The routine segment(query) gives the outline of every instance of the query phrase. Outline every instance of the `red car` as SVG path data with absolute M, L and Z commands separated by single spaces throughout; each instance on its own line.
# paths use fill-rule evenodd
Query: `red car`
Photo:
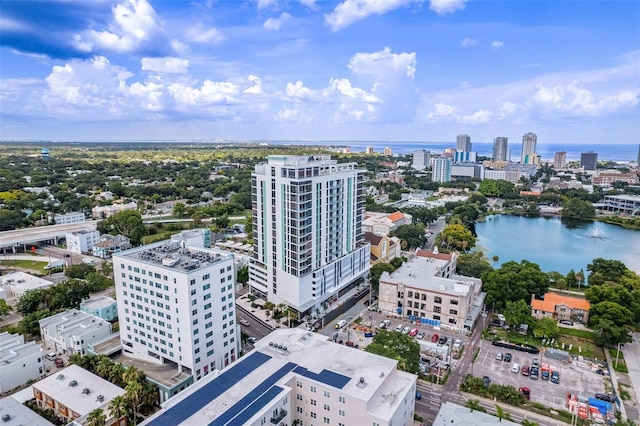
M 437 342 L 439 338 L 438 334 L 434 334 L 431 338 L 431 342 Z

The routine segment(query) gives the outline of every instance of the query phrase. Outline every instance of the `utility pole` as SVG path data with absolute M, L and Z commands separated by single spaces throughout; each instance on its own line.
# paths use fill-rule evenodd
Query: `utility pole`
M 619 358 L 620 348 L 621 344 L 619 342 L 617 345 L 616 359 L 615 364 L 616 369 L 618 366 L 618 362 Z

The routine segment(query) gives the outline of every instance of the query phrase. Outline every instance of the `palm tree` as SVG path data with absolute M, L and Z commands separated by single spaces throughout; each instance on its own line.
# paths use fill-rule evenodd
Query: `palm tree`
M 472 412 L 475 410 L 479 410 L 481 406 L 478 399 L 471 399 L 466 402 L 466 407 L 471 409 L 469 410 Z
M 496 418 L 497 416 L 500 422 L 504 419 L 507 420 L 511 420 L 511 418 L 510 414 L 505 411 L 504 410 L 503 408 L 498 405 L 495 405 L 496 413 Z
M 89 426 L 105 426 L 106 422 L 106 415 L 105 415 L 103 410 L 99 408 L 93 410 L 89 413 L 87 417 L 86 424 Z
M 494 255 L 492 258 L 492 260 L 495 268 L 496 263 L 499 261 L 499 257 L 498 255 Z
M 124 376 L 125 368 L 121 364 L 117 363 L 113 363 L 111 367 L 108 378 L 111 382 L 120 387 L 124 387 L 125 383 L 123 379 L 123 374 Z
M 108 378 L 113 364 L 112 360 L 108 357 L 104 355 L 100 355 L 95 369 L 95 374 L 103 378 Z
M 141 372 L 133 366 L 129 366 L 123 371 L 122 376 L 123 383 L 128 384 L 133 381 L 139 381 L 141 376 Z
M 584 282 L 585 277 L 582 268 L 580 271 L 575 274 L 576 279 L 578 286 L 578 291 Z
M 136 409 L 140 403 L 141 393 L 143 389 L 141 383 L 137 381 L 129 381 L 125 389 L 125 397 L 130 404 L 133 411 L 133 415 L 134 423 L 136 420 Z
M 110 402 L 108 407 L 112 417 L 114 417 L 116 420 L 121 418 L 124 414 L 125 415 L 128 409 L 128 403 L 126 399 L 123 395 L 117 395 Z
M 70 364 L 74 364 L 82 367 L 83 357 L 81 354 L 75 353 L 77 354 L 70 355 L 68 359 Z

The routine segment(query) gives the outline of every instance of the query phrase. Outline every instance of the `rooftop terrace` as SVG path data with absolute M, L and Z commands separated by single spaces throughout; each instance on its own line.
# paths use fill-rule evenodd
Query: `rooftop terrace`
M 232 255 L 218 250 L 202 248 L 186 247 L 182 247 L 176 242 L 164 242 L 159 244 L 143 246 L 125 251 L 114 256 L 138 260 L 150 264 L 176 270 L 189 271 L 203 268 L 228 259 L 232 258 Z

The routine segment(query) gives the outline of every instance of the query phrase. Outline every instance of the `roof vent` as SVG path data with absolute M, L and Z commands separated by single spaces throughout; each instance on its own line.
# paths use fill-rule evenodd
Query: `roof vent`
M 104 400 L 104 396 L 102 395 L 98 395 L 96 399 L 96 401 L 101 402 L 105 401 Z
M 364 384 L 365 383 L 365 379 L 364 377 L 360 377 L 359 382 L 360 384 Z
M 274 343 L 273 342 L 269 342 L 269 346 L 274 346 Z
M 278 350 L 279 349 L 282 349 L 283 347 L 283 346 L 281 343 L 277 345 Z
M 88 395 L 90 393 L 90 389 L 88 388 L 83 388 L 82 393 Z
M 11 418 L 12 417 L 8 414 L 4 414 L 3 416 L 2 414 L 2 421 L 4 422 L 8 422 Z
M 64 377 L 64 374 L 59 374 L 56 378 L 57 380 L 61 380 L 64 379 L 65 375 Z
M 288 347 L 284 346 L 281 348 L 285 351 L 287 351 L 287 348 Z
M 73 387 L 77 386 L 77 382 L 76 380 L 72 380 L 69 384 L 69 386 Z

